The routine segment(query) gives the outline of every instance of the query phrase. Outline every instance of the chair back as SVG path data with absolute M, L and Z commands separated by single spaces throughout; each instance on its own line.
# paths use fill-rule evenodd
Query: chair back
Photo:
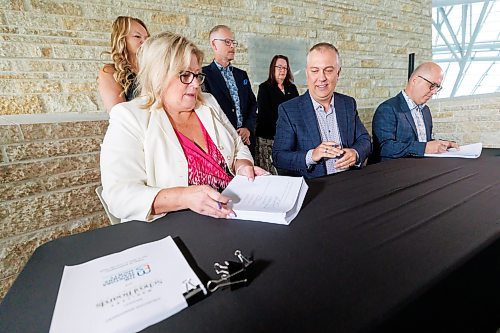
M 95 190 L 96 193 L 112 225 L 113 224 L 117 224 L 121 222 L 121 220 L 113 215 L 109 212 L 108 207 L 102 196 L 102 192 L 103 188 L 102 186 L 98 186 Z

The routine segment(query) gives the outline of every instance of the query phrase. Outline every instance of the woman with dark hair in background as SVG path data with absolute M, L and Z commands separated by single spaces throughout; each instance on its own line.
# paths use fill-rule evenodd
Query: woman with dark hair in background
M 138 70 L 136 54 L 139 48 L 150 35 L 144 23 L 139 19 L 126 16 L 119 16 L 113 23 L 112 27 L 111 42 L 111 51 L 106 53 L 110 53 L 113 63 L 107 64 L 99 71 L 98 78 L 98 89 L 106 111 L 109 112 L 113 106 L 119 103 L 131 100 L 135 97 L 136 77 Z
M 293 83 L 293 77 L 288 59 L 285 55 L 275 55 L 272 60 L 269 69 L 269 74 L 268 79 L 259 86 L 257 101 L 258 101 L 258 110 L 256 130 L 257 143 L 256 156 L 256 164 L 269 171 L 274 170 L 271 163 L 272 147 L 276 129 L 276 125 L 278 114 L 278 106 L 282 103 L 298 96 L 298 91 L 296 87 Z

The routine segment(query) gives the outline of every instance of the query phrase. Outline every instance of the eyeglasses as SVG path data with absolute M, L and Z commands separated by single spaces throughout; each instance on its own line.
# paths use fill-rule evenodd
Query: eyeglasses
M 429 89 L 430 91 L 436 89 L 436 93 L 442 90 L 442 86 L 427 79 L 419 75 L 418 76 L 418 77 L 424 80 L 430 84 Z
M 283 70 L 287 71 L 288 69 L 288 67 L 279 65 L 274 67 L 276 68 L 280 71 Z
M 196 74 L 190 71 L 184 71 L 179 74 L 180 81 L 184 84 L 191 84 L 195 78 L 198 80 L 199 84 L 203 84 L 204 81 L 206 76 L 204 73 L 200 73 Z
M 222 41 L 224 42 L 226 46 L 229 46 L 234 45 L 232 46 L 236 47 L 238 46 L 238 42 L 236 40 L 228 39 L 212 39 L 215 40 Z

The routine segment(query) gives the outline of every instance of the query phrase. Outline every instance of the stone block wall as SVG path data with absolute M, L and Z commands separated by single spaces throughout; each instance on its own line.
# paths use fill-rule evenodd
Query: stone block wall
M 479 142 L 483 142 L 483 147 L 500 148 L 500 93 L 489 94 L 432 100 L 429 104 L 433 117 L 434 134 L 436 138 L 450 139 L 455 141 L 460 144 L 469 144 Z
M 408 54 L 415 51 L 417 61 L 431 59 L 431 0 L 306 1 L 292 0 L 273 1 L 247 0 L 193 0 L 188 2 L 179 0 L 138 2 L 129 0 L 121 1 L 118 7 L 114 1 L 89 1 L 85 2 L 48 0 L 2 1 L 0 13 L 0 115 L 75 112 L 94 112 L 102 110 L 96 87 L 97 71 L 109 58 L 101 52 L 108 50 L 111 24 L 118 15 L 130 15 L 143 19 L 152 34 L 168 30 L 184 34 L 198 44 L 206 53 L 206 62 L 211 61 L 211 51 L 208 44 L 208 31 L 216 24 L 226 24 L 232 27 L 240 43 L 234 64 L 246 69 L 252 50 L 248 50 L 248 37 L 257 35 L 282 39 L 305 39 L 312 45 L 321 41 L 329 41 L 338 46 L 343 58 L 343 69 L 338 91 L 357 97 L 360 106 L 372 106 L 380 100 L 388 97 L 405 82 Z
M 139 1 L 6 0 L 0 2 L 0 147 L 2 155 L 0 165 L 0 300 L 36 247 L 54 238 L 107 225 L 107 220 L 93 189 L 99 184 L 98 156 L 99 146 L 108 123 L 97 93 L 96 71 L 109 59 L 102 52 L 108 50 L 111 23 L 119 14 L 141 18 L 153 34 L 167 30 L 184 34 L 205 50 L 206 62 L 212 61 L 208 41 L 208 31 L 216 24 L 226 24 L 232 27 L 239 42 L 235 65 L 247 70 L 252 52 L 248 47 L 249 37 L 258 36 L 288 40 L 299 39 L 307 41 L 309 46 L 322 41 L 331 42 L 339 47 L 344 63 L 337 91 L 356 97 L 362 118 L 369 129 L 374 106 L 399 91 L 406 81 L 408 53 L 416 53 L 417 62 L 431 59 L 431 0 L 334 0 L 330 1 L 272 0 L 204 0 Z
M 7 123 L 4 118 L 0 123 L 0 149 L 2 156 L 0 163 L 0 295 L 3 297 L 11 283 L 36 247 L 54 238 L 105 226 L 110 224 L 93 189 L 100 184 L 99 163 L 100 144 L 108 124 L 107 119 L 95 121 L 74 121 L 51 123 L 24 123 L 27 117 L 17 117 L 17 123 Z

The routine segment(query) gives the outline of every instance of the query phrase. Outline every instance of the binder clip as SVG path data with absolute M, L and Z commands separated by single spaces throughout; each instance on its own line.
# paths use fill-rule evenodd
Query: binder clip
M 214 265 L 215 272 L 219 275 L 220 278 L 216 280 L 212 280 L 208 281 L 207 285 L 207 289 L 211 292 L 215 292 L 216 290 L 224 288 L 229 286 L 233 290 L 237 289 L 238 287 L 247 283 L 248 279 L 246 272 L 247 267 L 248 267 L 254 262 L 243 256 L 240 250 L 236 250 L 234 254 L 238 259 L 238 262 L 232 261 L 224 261 L 223 265 L 217 262 Z
M 190 306 L 197 302 L 205 297 L 206 293 L 206 292 L 200 285 L 196 285 L 190 280 L 192 279 L 188 279 L 181 282 L 185 285 L 186 290 L 183 294 L 184 297 L 188 305 L 189 306 Z

